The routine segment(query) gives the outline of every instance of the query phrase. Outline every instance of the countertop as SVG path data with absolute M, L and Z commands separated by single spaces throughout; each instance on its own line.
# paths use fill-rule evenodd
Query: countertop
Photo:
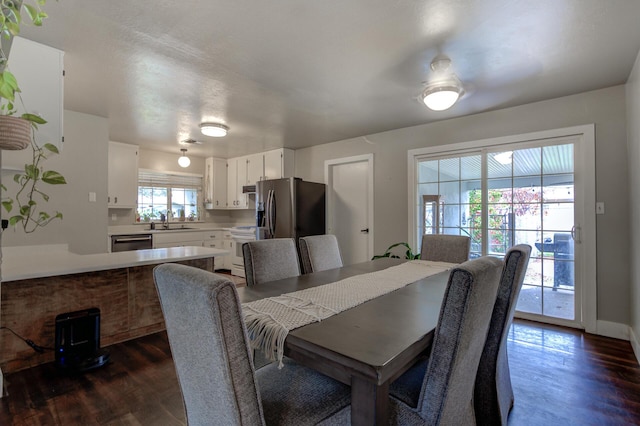
M 8 247 L 2 248 L 2 262 L 1 269 L 3 282 L 89 272 L 155 264 L 176 261 L 214 257 L 228 255 L 229 251 L 206 247 L 197 247 L 193 246 L 153 249 L 112 253 L 105 253 L 81 255 L 69 252 L 66 244 L 55 245 Z
M 145 226 L 140 225 L 124 226 L 119 226 L 109 227 L 108 232 L 108 236 L 117 235 L 126 235 L 149 234 L 160 234 L 180 232 L 190 232 L 223 231 L 231 229 L 227 227 L 214 227 L 208 226 L 198 227 L 198 225 L 193 224 L 183 225 L 188 228 L 182 228 L 179 225 L 172 223 L 169 229 L 161 229 L 161 224 L 157 223 L 156 226 L 159 229 L 151 230 L 149 228 L 149 224 L 145 224 Z

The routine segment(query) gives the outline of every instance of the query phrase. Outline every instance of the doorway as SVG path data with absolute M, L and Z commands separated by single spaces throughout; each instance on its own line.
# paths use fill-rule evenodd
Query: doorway
M 364 155 L 325 161 L 325 182 L 327 186 L 327 233 L 334 234 L 338 240 L 344 264 L 348 265 L 368 261 L 373 257 L 373 153 Z
M 525 318 L 594 330 L 596 317 L 595 302 L 595 242 L 591 240 L 595 234 L 595 219 L 589 208 L 595 201 L 593 125 L 564 129 L 409 151 L 412 212 L 410 238 L 418 247 L 424 233 L 465 235 L 471 238 L 471 258 L 487 255 L 502 257 L 511 246 L 522 243 L 530 245 L 533 249 L 527 272 L 518 302 L 516 315 Z

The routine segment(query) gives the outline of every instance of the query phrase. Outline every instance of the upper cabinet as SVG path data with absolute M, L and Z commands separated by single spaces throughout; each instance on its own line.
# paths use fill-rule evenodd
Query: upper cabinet
M 247 179 L 247 157 L 240 157 L 227 160 L 227 209 L 244 209 L 248 208 L 247 196 L 242 191 Z
M 15 105 L 20 115 L 26 112 L 38 115 L 46 120 L 47 124 L 39 125 L 35 133 L 35 141 L 41 146 L 47 143 L 54 144 L 61 152 L 63 144 L 63 81 L 64 77 L 63 58 L 64 52 L 54 48 L 19 37 L 14 37 L 10 52 L 10 70 L 15 76 L 21 91 L 20 95 L 22 102 L 16 97 Z
M 265 152 L 226 160 L 210 157 L 206 161 L 205 192 L 206 196 L 205 207 L 209 209 L 248 209 L 248 204 L 247 194 L 243 193 L 243 186 L 251 186 L 262 180 L 289 177 L 294 177 L 294 154 L 293 150 L 282 148 Z
M 114 142 L 109 142 L 108 169 L 108 208 L 136 208 L 137 204 L 138 182 L 138 146 Z
M 219 158 L 208 157 L 205 164 L 206 169 L 205 180 L 205 208 L 210 209 L 223 209 L 227 207 L 227 160 Z
M 272 179 L 277 179 L 287 177 L 293 177 L 294 173 L 294 155 L 293 150 L 282 148 L 265 152 L 247 156 L 247 181 L 245 185 L 255 185 L 258 181 Z
M 293 150 L 283 148 L 265 152 L 263 155 L 264 161 L 264 170 L 263 177 L 261 180 L 276 179 L 294 176 L 294 154 Z
M 246 182 L 242 185 L 255 185 L 256 181 L 262 180 L 264 173 L 264 167 L 263 154 L 259 153 L 247 156 L 247 175 Z

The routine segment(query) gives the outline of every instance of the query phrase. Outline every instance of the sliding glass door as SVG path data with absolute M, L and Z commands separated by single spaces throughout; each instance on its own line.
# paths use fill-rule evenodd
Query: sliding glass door
M 420 251 L 421 236 L 426 233 L 465 235 L 471 237 L 471 258 L 487 255 L 502 257 L 512 245 L 527 244 L 534 248 L 517 306 L 519 313 L 571 321 L 575 321 L 579 305 L 576 297 L 574 236 L 575 200 L 574 153 L 576 139 L 570 137 L 539 140 L 461 151 L 416 156 L 415 183 L 415 241 Z

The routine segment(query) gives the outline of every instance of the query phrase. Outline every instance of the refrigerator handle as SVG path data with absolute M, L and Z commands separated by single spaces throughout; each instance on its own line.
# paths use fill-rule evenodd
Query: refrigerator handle
M 269 213 L 270 209 L 270 202 L 271 190 L 268 190 L 266 194 L 264 208 L 264 218 L 263 216 L 265 231 L 265 238 L 270 238 L 269 231 L 270 233 L 270 217 Z
M 273 238 L 275 234 L 275 190 L 271 190 L 269 196 L 270 201 L 269 204 L 269 231 L 271 235 L 271 238 Z

